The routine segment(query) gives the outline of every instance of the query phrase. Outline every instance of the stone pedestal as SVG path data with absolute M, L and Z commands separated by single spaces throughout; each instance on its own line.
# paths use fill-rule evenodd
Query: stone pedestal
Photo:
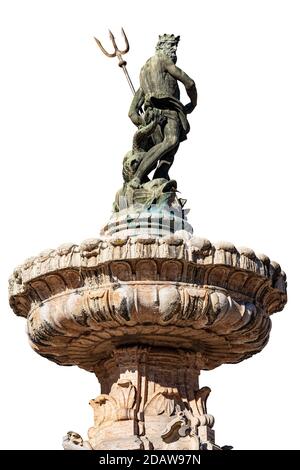
M 135 346 L 137 347 L 122 347 L 114 350 L 111 358 L 102 362 L 95 368 L 95 372 L 101 384 L 102 394 L 90 403 L 93 407 L 95 416 L 94 427 L 89 430 L 89 439 L 93 449 L 120 449 L 124 448 L 137 449 L 199 449 L 202 442 L 214 444 L 214 434 L 211 428 L 214 421 L 213 417 L 207 414 L 206 401 L 210 391 L 207 386 L 198 391 L 198 378 L 200 371 L 200 364 L 195 353 L 175 349 Z

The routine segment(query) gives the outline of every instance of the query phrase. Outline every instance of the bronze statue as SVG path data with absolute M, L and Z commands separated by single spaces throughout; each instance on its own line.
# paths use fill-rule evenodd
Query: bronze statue
M 147 61 L 140 71 L 140 86 L 135 94 L 129 110 L 129 116 L 133 123 L 140 129 L 150 126 L 154 128 L 150 138 L 148 136 L 144 144 L 144 154 L 139 153 L 139 161 L 133 177 L 129 183 L 132 188 L 137 188 L 147 181 L 147 177 L 151 171 L 155 169 L 153 179 L 161 178 L 169 180 L 169 171 L 180 143 L 185 140 L 190 127 L 186 115 L 192 112 L 197 103 L 197 93 L 195 83 L 188 75 L 175 65 L 177 60 L 176 51 L 180 37 L 172 35 L 165 34 L 160 36 L 156 48 L 156 54 Z M 184 106 L 180 101 L 179 80 L 183 84 L 191 102 Z M 132 154 L 136 153 L 133 147 Z
M 129 117 L 138 128 L 133 138 L 132 149 L 126 153 L 123 162 L 123 186 L 116 194 L 114 205 L 114 212 L 131 207 L 148 209 L 152 204 L 161 207 L 166 205 L 181 211 L 185 201 L 176 197 L 177 182 L 169 178 L 169 171 L 180 144 L 186 137 L 190 129 L 186 114 L 191 113 L 197 104 L 197 91 L 194 81 L 176 65 L 177 58 L 176 53 L 180 37 L 168 34 L 160 35 L 154 56 L 147 60 L 140 73 L 140 85 L 136 93 L 128 73 L 123 55 L 130 51 L 127 36 L 122 28 L 122 34 L 125 41 L 125 49 L 119 50 L 114 35 L 109 32 L 114 51 L 110 53 L 105 50 L 99 40 L 94 38 L 105 56 L 118 58 L 118 64 L 123 70 L 134 95 L 129 112 Z M 181 104 L 178 80 L 184 85 L 191 102 L 186 105 Z M 149 175 L 154 170 L 153 178 L 150 182 Z

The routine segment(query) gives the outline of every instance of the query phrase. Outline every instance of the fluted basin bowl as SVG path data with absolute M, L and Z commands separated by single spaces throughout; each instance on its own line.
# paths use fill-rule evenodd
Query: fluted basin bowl
M 112 350 L 119 346 L 135 344 L 182 349 L 196 352 L 203 369 L 212 369 L 224 363 L 236 363 L 261 351 L 268 341 L 271 325 L 270 315 L 282 309 L 286 302 L 286 278 L 278 263 L 271 262 L 266 255 L 258 255 L 248 248 L 237 249 L 234 245 L 224 242 L 212 244 L 208 241 L 181 231 L 170 237 L 154 238 L 150 236 L 126 238 L 111 237 L 87 240 L 80 245 L 66 244 L 54 250 L 47 250 L 16 268 L 10 280 L 10 305 L 16 314 L 27 318 L 27 328 L 31 347 L 41 355 L 61 365 L 76 365 L 90 371 L 103 360 L 110 357 Z

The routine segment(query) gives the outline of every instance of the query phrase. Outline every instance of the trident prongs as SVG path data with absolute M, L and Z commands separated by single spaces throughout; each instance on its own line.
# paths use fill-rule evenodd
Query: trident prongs
M 126 54 L 129 50 L 129 43 L 127 37 L 123 28 L 121 28 L 121 30 L 125 43 L 125 48 L 123 51 L 119 50 L 118 46 L 117 46 L 115 38 L 112 32 L 109 29 L 109 36 L 111 41 L 114 48 L 114 52 L 112 53 L 107 52 L 105 48 L 104 48 L 99 40 L 95 37 L 94 38 L 97 44 L 101 50 L 108 58 L 117 57 L 119 61 L 118 64 L 123 70 L 128 82 L 132 92 L 135 94 L 135 90 L 127 70 L 126 68 L 127 62 L 123 59 L 122 55 Z
M 109 29 L 109 32 L 110 38 L 114 47 L 117 56 L 119 53 L 120 55 L 125 54 L 129 51 L 129 43 L 127 37 L 123 28 L 121 28 L 121 30 L 125 43 L 125 49 L 122 51 L 119 50 L 116 43 L 115 38 L 113 34 Z

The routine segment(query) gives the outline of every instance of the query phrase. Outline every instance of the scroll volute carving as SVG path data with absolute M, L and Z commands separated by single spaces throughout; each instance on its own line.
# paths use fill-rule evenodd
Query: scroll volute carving
M 99 427 L 101 424 L 106 423 L 130 419 L 134 418 L 134 412 L 133 408 L 136 400 L 136 390 L 131 381 L 127 379 L 119 379 L 117 383 L 113 384 L 111 391 L 109 395 L 104 394 L 100 395 L 95 399 L 91 400 L 89 404 L 93 407 L 94 413 L 94 424 L 95 428 Z
M 175 442 L 187 436 L 191 439 L 189 439 L 188 449 L 199 449 L 200 442 L 197 433 L 197 427 L 199 424 L 199 420 L 193 416 L 193 414 L 187 409 L 181 410 L 179 405 L 176 405 L 175 411 L 176 411 L 174 418 L 168 423 L 166 427 L 163 431 L 161 435 L 162 438 L 165 443 L 168 444 Z
M 162 388 L 157 391 L 152 395 L 148 401 L 145 406 L 145 415 L 153 416 L 165 414 L 165 415 L 170 416 L 173 414 L 175 407 L 176 403 L 176 399 L 178 399 L 179 395 L 177 390 L 173 388 Z
M 111 422 L 116 421 L 116 417 L 117 403 L 113 398 L 105 394 L 101 394 L 97 398 L 90 400 L 89 404 L 92 406 L 94 413 L 94 426 L 95 428 L 99 427 L 102 423 L 107 422 Z
M 195 391 L 195 397 L 196 411 L 195 415 L 199 420 L 199 424 L 202 426 L 207 426 L 211 428 L 213 427 L 214 423 L 214 418 L 213 416 L 208 414 L 207 411 L 207 400 L 210 394 L 211 390 L 209 387 L 203 387 L 199 390 Z
M 119 379 L 118 382 L 113 385 L 111 391 L 110 395 L 117 403 L 118 408 L 117 411 L 117 419 L 118 421 L 130 419 L 134 419 L 134 412 L 133 408 L 135 403 L 136 397 L 136 389 L 133 385 L 131 381 L 127 379 Z

